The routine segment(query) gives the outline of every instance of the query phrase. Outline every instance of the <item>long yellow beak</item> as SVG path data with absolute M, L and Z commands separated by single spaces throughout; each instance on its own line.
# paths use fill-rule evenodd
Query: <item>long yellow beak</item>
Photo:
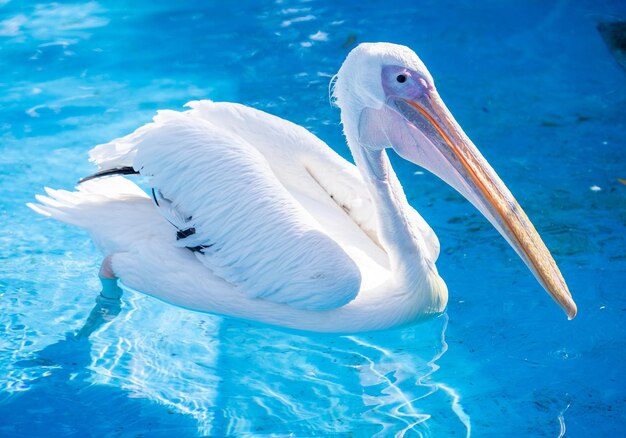
M 423 134 L 434 147 L 435 151 L 429 152 L 420 151 L 414 154 L 407 150 L 399 151 L 400 155 L 430 170 L 451 185 L 477 207 L 499 231 L 516 251 L 551 297 L 561 306 L 570 319 L 574 318 L 577 312 L 577 307 L 554 259 L 525 213 L 502 181 L 456 122 L 435 91 L 414 100 L 400 100 L 395 102 L 396 109 Z

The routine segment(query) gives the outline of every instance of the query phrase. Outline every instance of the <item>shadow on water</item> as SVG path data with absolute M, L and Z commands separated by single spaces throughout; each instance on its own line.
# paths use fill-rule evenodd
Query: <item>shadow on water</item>
M 305 335 L 177 309 L 136 294 L 125 294 L 125 308 L 120 312 L 120 300 L 99 300 L 81 329 L 11 365 L 7 376 L 10 390 L 0 394 L 0 436 L 140 436 L 228 436 L 277 434 L 350 436 L 354 434 L 372 436 L 408 435 L 437 436 L 443 433 L 461 436 L 469 434 L 469 417 L 464 413 L 455 390 L 436 380 L 437 360 L 446 352 L 445 334 L 447 316 L 400 330 L 351 336 Z

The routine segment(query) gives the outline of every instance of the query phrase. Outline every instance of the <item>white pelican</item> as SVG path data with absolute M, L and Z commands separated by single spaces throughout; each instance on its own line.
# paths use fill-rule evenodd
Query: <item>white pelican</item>
M 348 55 L 337 75 L 333 94 L 356 166 L 349 163 L 306 129 L 274 116 L 239 104 L 192 101 L 185 112 L 160 111 L 151 123 L 122 138 L 92 149 L 90 158 L 100 169 L 71 192 L 47 189 L 48 197 L 36 196 L 40 204 L 30 205 L 35 211 L 86 229 L 105 256 L 101 272 L 105 296 L 122 294 L 114 282 L 119 278 L 121 287 L 135 289 L 181 307 L 302 330 L 325 332 L 352 332 L 385 329 L 410 323 L 443 311 L 447 303 L 447 288 L 434 266 L 439 252 L 438 239 L 419 214 L 410 206 L 387 157 L 386 148 L 393 148 L 401 157 L 431 171 L 467 198 L 501 233 L 571 320 L 577 308 L 551 255 L 515 199 L 451 115 L 437 93 L 431 75 L 416 54 L 407 47 L 386 43 L 361 44 Z M 149 195 L 121 175 L 135 172 L 148 177 L 153 189 Z

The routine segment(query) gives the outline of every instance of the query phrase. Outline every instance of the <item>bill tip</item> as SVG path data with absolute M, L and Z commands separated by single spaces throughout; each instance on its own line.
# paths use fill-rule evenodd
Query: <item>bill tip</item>
M 571 305 L 567 308 L 566 312 L 568 317 L 568 320 L 572 320 L 576 317 L 577 313 L 577 308 L 576 304 L 572 301 Z

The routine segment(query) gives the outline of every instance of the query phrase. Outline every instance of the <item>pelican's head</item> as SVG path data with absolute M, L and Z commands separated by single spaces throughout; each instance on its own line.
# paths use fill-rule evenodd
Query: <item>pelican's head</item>
M 403 158 L 429 170 L 449 184 L 473 204 L 495 227 L 516 251 L 545 289 L 563 309 L 571 320 L 576 314 L 577 309 L 566 284 L 553 258 L 529 220 L 510 192 L 455 120 L 437 93 L 432 77 L 417 55 L 407 47 L 385 43 L 361 44 L 350 52 L 338 73 L 333 95 L 340 110 L 345 133 L 351 146 L 372 150 L 392 148 Z

